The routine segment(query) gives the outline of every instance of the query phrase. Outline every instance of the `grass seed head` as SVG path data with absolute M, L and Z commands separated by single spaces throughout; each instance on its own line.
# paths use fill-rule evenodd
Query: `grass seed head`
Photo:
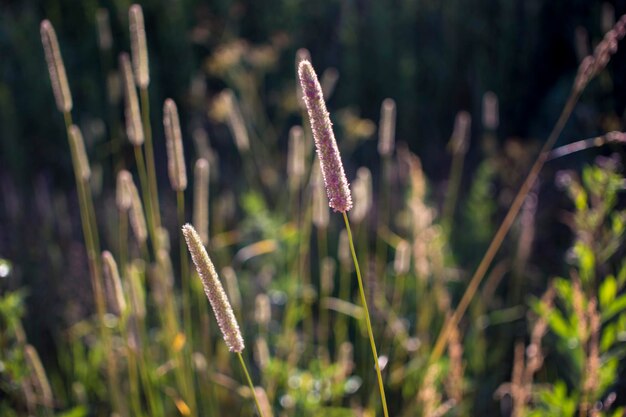
M 125 109 L 126 131 L 128 138 L 132 145 L 137 146 L 141 146 L 144 141 L 144 133 L 141 118 L 139 105 L 136 88 L 131 69 L 130 59 L 127 53 L 122 53 L 119 57 L 120 70 L 122 77 L 124 89 L 125 103 Z
M 177 107 L 175 103 L 172 99 L 166 99 L 164 103 L 163 112 L 164 113 L 163 120 L 166 139 L 166 145 L 168 161 L 168 172 L 171 185 L 174 191 L 184 191 L 187 186 L 187 179 L 186 170 L 179 117 Z
M 228 349 L 232 352 L 241 353 L 245 346 L 239 327 L 230 304 L 218 276 L 214 266 L 205 249 L 199 236 L 191 224 L 185 224 L 182 229 L 188 248 L 197 271 L 202 281 L 205 293 L 211 305 Z
M 137 85 L 143 89 L 148 87 L 150 80 L 149 72 L 148 55 L 143 13 L 141 5 L 133 4 L 129 10 L 130 33 L 131 39 L 131 44 L 132 60 L 135 78 Z
M 352 208 L 352 201 L 348 184 L 327 109 L 323 97 L 323 93 L 316 74 L 309 61 L 305 60 L 300 62 L 298 71 L 304 99 L 307 109 L 321 167 L 330 207 L 337 211 L 345 213 Z
M 49 20 L 42 20 L 40 27 L 40 32 L 46 60 L 57 108 L 61 112 L 66 113 L 72 110 L 73 104 L 65 69 L 60 50 L 55 30 Z

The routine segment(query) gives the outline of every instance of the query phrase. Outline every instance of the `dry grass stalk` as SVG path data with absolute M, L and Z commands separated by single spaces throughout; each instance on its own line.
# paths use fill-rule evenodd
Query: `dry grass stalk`
M 209 164 L 207 160 L 203 158 L 199 158 L 196 162 L 194 169 L 194 184 L 193 207 L 193 224 L 205 246 L 209 244 L 209 206 L 208 202 L 209 194 Z
M 89 181 L 91 175 L 91 171 L 88 158 L 86 153 L 83 136 L 77 125 L 71 125 L 68 133 L 68 137 L 72 151 L 75 154 L 78 165 L 78 171 L 80 178 L 84 181 Z
M 139 87 L 143 89 L 148 87 L 150 80 L 149 72 L 148 55 L 143 13 L 141 6 L 137 4 L 133 4 L 129 10 L 129 16 L 131 43 L 132 60 L 136 83 Z
M 141 146 L 144 142 L 144 134 L 136 88 L 131 67 L 130 59 L 127 53 L 122 53 L 119 57 L 119 62 L 120 70 L 124 87 L 126 129 L 127 136 L 131 144 L 135 146 Z
M 126 310 L 126 303 L 117 265 L 113 256 L 110 251 L 104 251 L 102 254 L 103 268 L 103 272 L 105 280 L 105 285 L 107 297 L 112 313 L 118 316 L 122 315 Z
M 611 56 L 617 52 L 618 43 L 626 34 L 626 15 L 622 15 L 613 28 L 606 33 L 602 41 L 596 47 L 592 55 L 589 55 L 582 60 L 579 66 L 578 71 L 574 85 L 574 90 L 580 93 L 591 80 L 601 71 L 605 68 L 609 61 Z
M 388 98 L 382 101 L 381 109 L 379 133 L 378 152 L 381 156 L 388 156 L 393 153 L 395 141 L 396 115 L 396 104 L 394 100 L 390 98 Z
M 228 349 L 232 352 L 241 353 L 244 349 L 244 342 L 230 303 L 220 281 L 214 266 L 202 244 L 201 240 L 194 228 L 190 224 L 186 224 L 182 229 L 190 253 L 199 275 L 202 280 L 205 293 L 211 305 Z
M 165 100 L 163 108 L 163 121 L 166 140 L 166 145 L 168 160 L 168 172 L 171 186 L 174 191 L 184 191 L 187 186 L 187 179 L 181 130 L 177 107 L 174 101 L 169 98 Z
M 55 30 L 49 20 L 42 20 L 40 27 L 40 32 L 49 74 L 57 108 L 60 112 L 67 113 L 72 110 L 73 104 L 65 69 L 60 50 Z
M 53 407 L 53 395 L 46 373 L 36 350 L 31 344 L 26 344 L 24 347 L 24 353 L 27 365 L 32 370 L 31 379 L 34 381 L 32 385 L 37 392 L 39 402 L 47 407 Z
M 318 155 L 330 207 L 334 210 L 344 213 L 352 209 L 352 201 L 348 184 L 332 127 L 329 115 L 323 98 L 323 94 L 316 74 L 309 61 L 303 60 L 299 65 L 298 73 L 303 93 L 303 98 L 306 105 Z

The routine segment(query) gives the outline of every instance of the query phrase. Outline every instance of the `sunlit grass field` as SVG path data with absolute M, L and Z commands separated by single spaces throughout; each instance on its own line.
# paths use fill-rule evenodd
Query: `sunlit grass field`
M 288 57 L 287 39 L 278 36 L 260 45 L 235 38 L 215 46 L 201 68 L 220 84 L 208 86 L 206 75 L 194 77 L 183 102 L 154 100 L 149 45 L 150 30 L 140 5 L 132 5 L 123 19 L 100 8 L 95 19 L 103 73 L 92 80 L 105 88 L 107 121 L 102 125 L 74 116 L 81 104 L 64 64 L 64 47 L 49 19 L 39 25 L 44 55 L 40 72 L 48 73 L 59 124 L 65 124 L 66 140 L 60 152 L 71 160 L 74 178 L 71 190 L 54 192 L 41 185 L 33 195 L 43 227 L 35 241 L 51 266 L 36 284 L 72 295 L 73 300 L 55 308 L 64 319 L 47 352 L 28 337 L 31 283 L 25 282 L 0 294 L 0 415 L 5 416 L 372 416 L 623 416 L 626 402 L 620 383 L 626 341 L 625 180 L 619 152 L 626 140 L 619 126 L 590 138 L 583 135 L 561 138 L 569 120 L 595 84 L 612 87 L 608 66 L 626 32 L 626 16 L 602 15 L 608 31 L 582 58 L 548 136 L 536 144 L 499 137 L 500 107 L 497 92 L 484 91 L 479 113 L 460 110 L 450 123 L 445 182 L 431 182 L 413 148 L 395 136 L 400 103 L 390 96 L 381 102 L 378 120 L 363 119 L 354 108 L 334 108 L 333 94 L 351 75 L 316 65 L 316 56 L 302 47 Z M 264 83 L 267 73 L 285 58 L 293 63 L 293 75 L 280 88 L 268 89 Z M 5 279 L 26 266 L 0 252 L 0 275 Z M 544 169 L 573 154 L 586 161 L 580 170 Z M 115 57 L 113 19 L 125 27 L 123 53 Z M 20 210 L 7 199 L 4 206 L 7 231 Z M 566 253 L 537 245 L 537 234 L 545 241 L 565 242 Z M 536 253 L 558 254 L 542 264 L 535 263 Z M 480 157 L 467 168 L 469 150 Z M 543 215 L 546 204 L 559 216 Z M 19 234 L 4 238 L 17 243 Z

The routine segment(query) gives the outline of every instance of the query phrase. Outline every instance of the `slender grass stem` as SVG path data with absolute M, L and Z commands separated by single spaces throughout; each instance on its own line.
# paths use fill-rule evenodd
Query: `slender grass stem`
M 144 144 L 146 155 L 146 162 L 149 191 L 150 194 L 153 219 L 155 228 L 159 228 L 161 224 L 159 205 L 158 192 L 153 146 L 152 133 L 150 121 L 150 108 L 148 88 L 146 87 L 140 89 L 140 94 L 142 118 L 142 122 L 144 131 Z
M 185 376 L 185 388 L 190 406 L 195 410 L 195 399 L 193 385 L 192 368 L 190 360 L 191 356 L 193 343 L 191 311 L 191 294 L 189 266 L 186 254 L 186 244 L 183 233 L 179 233 L 180 237 L 179 247 L 180 247 L 181 288 L 182 293 L 183 327 L 187 342 L 186 344 L 189 355 L 181 355 L 181 363 Z M 180 230 L 185 223 L 185 211 L 184 192 L 180 190 L 176 192 L 177 196 L 177 204 L 178 230 Z
M 462 176 L 465 157 L 465 152 L 455 151 L 453 154 L 450 172 L 450 176 L 445 199 L 442 211 L 442 225 L 445 234 L 449 237 L 454 221 L 455 210 L 458 199 L 460 185 Z
M 256 405 L 257 409 L 259 413 L 260 417 L 265 417 L 260 406 L 256 393 L 253 383 L 250 376 L 246 365 L 242 355 L 240 352 L 237 352 L 237 355 L 242 368 L 245 375 Z
M 146 165 L 141 146 L 134 146 L 134 151 L 140 180 L 141 192 L 148 225 L 148 231 L 151 238 L 155 256 L 156 257 L 158 243 L 154 221 L 152 205 L 146 171 Z
M 346 228 L 348 234 L 348 238 L 352 256 L 354 263 L 358 281 L 360 295 L 363 306 L 367 329 L 376 370 L 383 409 L 384 416 L 389 417 L 383 382 L 382 374 L 381 372 L 375 343 L 372 328 L 369 312 L 361 275 L 353 240 L 350 226 L 347 214 L 342 212 Z
M 541 150 L 526 179 L 521 187 L 504 219 L 491 242 L 477 269 L 472 277 L 464 294 L 453 314 L 446 320 L 433 349 L 430 358 L 431 363 L 439 359 L 446 347 L 451 330 L 456 327 L 464 314 L 502 243 L 521 208 L 526 197 L 534 185 L 543 166 L 548 159 L 552 148 L 560 135 L 578 100 L 580 92 L 572 91 L 550 135 Z
M 117 373 L 112 350 L 110 349 L 111 341 L 109 332 L 104 324 L 104 317 L 106 310 L 99 259 L 100 247 L 92 195 L 87 181 L 80 177 L 78 168 L 79 164 L 75 148 L 70 143 L 70 151 L 75 175 L 81 219 L 91 278 L 99 326 L 99 333 L 105 347 L 107 364 L 106 368 L 107 380 L 111 394 L 113 410 L 120 410 L 121 398 L 117 381 Z M 67 134 L 69 139 L 72 120 L 70 112 L 63 112 Z

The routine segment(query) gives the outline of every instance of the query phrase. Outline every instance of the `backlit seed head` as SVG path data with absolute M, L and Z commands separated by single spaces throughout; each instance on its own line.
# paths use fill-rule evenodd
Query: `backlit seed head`
M 57 108 L 61 112 L 71 112 L 73 105 L 71 94 L 68 83 L 64 64 L 62 58 L 56 34 L 52 24 L 47 20 L 42 20 L 40 27 L 40 32 L 46 60 Z
M 72 125 L 69 129 L 69 140 L 72 153 L 75 155 L 78 166 L 77 167 L 79 175 L 83 181 L 88 181 L 91 176 L 91 171 L 88 158 L 86 153 L 83 136 L 78 126 Z
M 205 249 L 198 234 L 190 224 L 185 224 L 182 229 L 188 248 L 197 271 L 202 281 L 205 293 L 211 305 L 228 349 L 232 352 L 236 352 L 241 353 L 245 346 L 239 327 L 230 304 L 218 276 L 214 266 Z
M 129 55 L 123 52 L 119 57 L 120 70 L 122 77 L 124 89 L 125 103 L 125 111 L 126 131 L 128 138 L 132 145 L 137 146 L 141 146 L 144 141 L 144 133 L 141 118 L 139 105 L 135 83 L 133 77 Z
M 141 88 L 147 88 L 150 82 L 148 60 L 148 55 L 146 37 L 144 25 L 143 11 L 140 5 L 135 4 L 130 7 L 129 14 L 132 60 L 136 83 Z
M 186 189 L 187 185 L 187 179 L 185 162 L 179 118 L 176 103 L 171 99 L 166 99 L 164 104 L 163 111 L 164 115 L 163 120 L 166 139 L 166 145 L 168 160 L 168 172 L 172 189 L 176 191 L 182 191 Z
M 309 61 L 304 60 L 299 63 L 299 77 L 303 93 L 303 98 L 306 105 L 320 163 L 330 207 L 337 211 L 345 213 L 352 208 L 352 201 L 348 184 L 327 109 L 323 97 L 323 93 L 316 74 Z

